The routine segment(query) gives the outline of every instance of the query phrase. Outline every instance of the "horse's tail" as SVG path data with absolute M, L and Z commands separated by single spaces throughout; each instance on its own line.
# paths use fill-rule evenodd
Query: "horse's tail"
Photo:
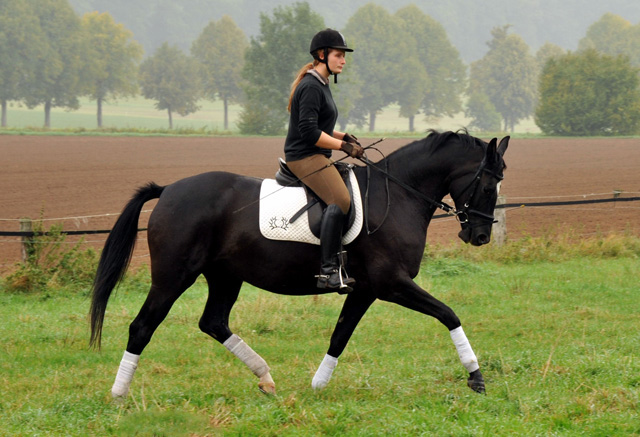
M 137 236 L 138 221 L 143 205 L 148 201 L 160 197 L 165 187 L 159 186 L 152 182 L 140 188 L 124 208 L 108 237 L 101 255 L 93 285 L 90 313 L 91 334 L 90 341 L 90 346 L 96 346 L 100 349 L 103 322 L 108 300 L 117 283 L 123 278 L 131 259 Z

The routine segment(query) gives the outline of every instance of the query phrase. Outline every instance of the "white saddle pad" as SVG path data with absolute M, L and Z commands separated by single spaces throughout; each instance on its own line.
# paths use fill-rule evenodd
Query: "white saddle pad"
M 269 239 L 302 242 L 319 245 L 321 241 L 310 231 L 308 212 L 304 212 L 294 223 L 290 223 L 290 218 L 308 203 L 304 187 L 282 187 L 273 179 L 265 179 L 261 185 L 259 213 L 259 225 L 262 235 Z M 353 241 L 359 234 L 362 228 L 363 220 L 362 204 L 359 187 L 354 173 L 351 169 L 349 175 L 353 192 L 353 205 L 356 215 L 352 226 L 344 234 L 342 244 L 346 245 Z

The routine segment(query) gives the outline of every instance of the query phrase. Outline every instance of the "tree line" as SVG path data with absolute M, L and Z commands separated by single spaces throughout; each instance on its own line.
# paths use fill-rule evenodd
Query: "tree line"
M 339 123 L 343 130 L 347 123 L 374 131 L 377 113 L 393 103 L 399 107 L 399 115 L 407 120 L 407 129 L 412 132 L 416 116 L 434 119 L 464 111 L 471 120 L 470 128 L 482 131 L 512 130 L 520 120 L 533 116 L 543 133 L 565 135 L 632 134 L 640 132 L 640 26 L 608 13 L 590 27 L 575 54 L 552 44 L 544 44 L 534 55 L 526 43 L 507 26 L 493 28 L 486 55 L 467 67 L 441 24 L 413 4 L 390 13 L 384 7 L 369 3 L 356 10 L 341 31 L 355 52 L 348 55 L 347 66 L 332 89 L 340 114 Z M 7 125 L 7 102 L 18 101 L 31 108 L 44 105 L 45 125 L 49 128 L 51 107 L 77 109 L 79 96 L 87 96 L 97 104 L 97 125 L 101 128 L 103 101 L 139 94 L 154 101 L 157 109 L 166 110 L 171 128 L 174 114 L 185 115 L 197 111 L 200 99 L 220 99 L 224 106 L 224 127 L 228 129 L 228 104 L 242 104 L 238 127 L 243 134 L 282 135 L 288 119 L 287 104 L 291 81 L 298 69 L 310 61 L 309 42 L 316 32 L 326 27 L 324 20 L 306 1 L 274 8 L 270 14 L 260 14 L 260 34 L 249 39 L 229 16 L 207 23 L 187 52 L 166 42 L 143 61 L 143 50 L 130 31 L 106 13 L 91 12 L 78 17 L 66 0 L 0 0 L 0 98 L 3 128 Z

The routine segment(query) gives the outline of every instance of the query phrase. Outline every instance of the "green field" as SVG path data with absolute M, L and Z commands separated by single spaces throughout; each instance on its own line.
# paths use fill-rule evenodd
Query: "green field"
M 508 249 L 525 255 L 513 261 L 484 261 L 454 253 L 428 257 L 416 282 L 458 312 L 487 380 L 487 395 L 478 395 L 465 386 L 466 375 L 445 328 L 430 318 L 381 301 L 374 304 L 358 327 L 325 391 L 315 392 L 309 383 L 325 352 L 344 297 L 336 295 L 291 298 L 271 294 L 246 286 L 232 314 L 231 328 L 268 361 L 279 395 L 270 398 L 257 392 L 257 378 L 220 345 L 199 331 L 197 324 L 206 300 L 206 287 L 199 281 L 179 299 L 143 354 L 128 398 L 121 405 L 110 400 L 110 389 L 127 340 L 128 327 L 145 299 L 147 287 L 138 280 L 125 283 L 111 299 L 107 312 L 101 353 L 88 349 L 87 289 L 29 294 L 0 292 L 0 376 L 2 384 L 0 403 L 1 435 L 443 435 L 450 436 L 575 435 L 615 436 L 640 434 L 640 336 L 637 331 L 640 272 L 638 240 L 633 238 L 634 250 L 615 253 L 605 247 L 597 257 L 563 250 L 547 257 L 543 248 L 516 243 Z M 484 249 L 469 249 L 480 255 Z
M 168 129 L 168 117 L 166 111 L 159 111 L 155 109 L 153 101 L 139 97 L 106 103 L 103 107 L 103 127 L 123 129 Z M 201 110 L 184 118 L 174 113 L 174 129 L 188 129 L 224 132 L 222 101 L 200 101 Z M 57 108 L 51 110 L 51 129 L 69 129 L 74 128 L 95 129 L 97 125 L 96 118 L 96 103 L 82 98 L 80 110 L 68 111 Z M 12 103 L 8 110 L 8 128 L 40 127 L 44 126 L 44 111 L 42 107 L 31 109 Z M 398 106 L 389 106 L 377 117 L 376 132 L 406 132 L 408 128 L 408 119 L 398 117 Z M 456 130 L 468 125 L 469 120 L 461 114 L 455 117 L 428 121 L 421 116 L 416 117 L 415 126 L 416 131 L 423 132 L 431 128 L 442 130 Z M 539 133 L 540 131 L 530 118 L 516 126 L 516 133 Z M 229 112 L 230 129 L 232 133 L 238 133 L 236 123 L 241 106 L 231 104 Z M 351 126 L 350 131 L 357 132 L 362 130 Z

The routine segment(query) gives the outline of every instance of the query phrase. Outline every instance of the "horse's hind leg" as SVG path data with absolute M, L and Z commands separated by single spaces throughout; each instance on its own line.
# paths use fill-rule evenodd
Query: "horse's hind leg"
M 218 272 L 205 275 L 209 284 L 209 296 L 202 316 L 199 323 L 200 329 L 221 343 L 247 366 L 260 380 L 258 386 L 263 393 L 270 394 L 275 394 L 275 384 L 270 374 L 270 370 L 265 360 L 261 357 L 238 336 L 232 333 L 229 327 L 229 316 L 232 308 L 237 299 L 242 284 L 241 280 L 230 277 L 228 273 Z
M 154 274 L 150 291 L 141 309 L 129 328 L 129 337 L 127 347 L 120 364 L 112 390 L 112 394 L 114 398 L 124 397 L 128 394 L 129 388 L 139 361 L 141 353 L 149 342 L 154 332 L 167 315 L 172 306 L 179 297 L 195 280 L 196 276 L 186 279 L 180 279 L 166 272 L 161 274 Z
M 375 299 L 372 294 L 365 292 L 354 291 L 347 296 L 335 328 L 331 337 L 330 346 L 324 358 L 316 372 L 312 380 L 312 387 L 317 390 L 322 389 L 327 386 L 338 363 L 338 359 L 344 350 L 349 340 L 357 325 Z

